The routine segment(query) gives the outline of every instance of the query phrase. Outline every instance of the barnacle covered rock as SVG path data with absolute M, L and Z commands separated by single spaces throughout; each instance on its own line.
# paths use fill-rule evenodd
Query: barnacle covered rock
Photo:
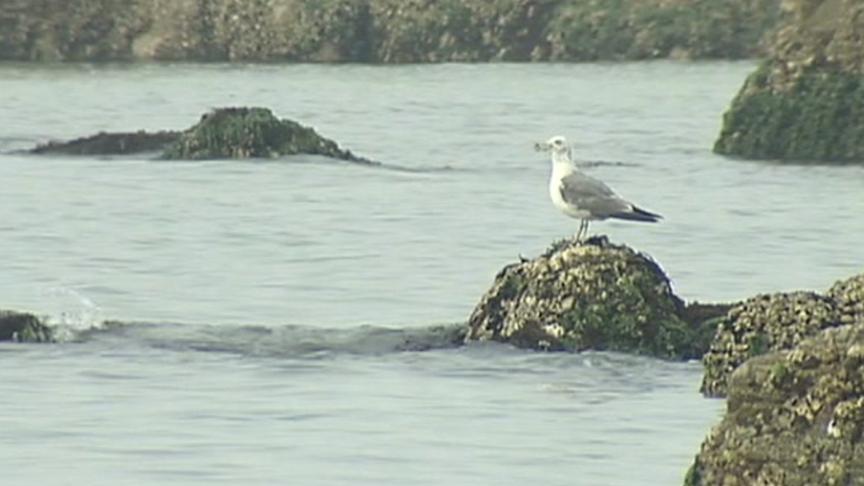
M 828 292 L 829 297 L 833 298 L 840 312 L 840 320 L 844 323 L 864 322 L 864 273 L 845 280 L 839 281 L 832 286 Z
M 97 61 L 135 60 L 186 61 L 426 62 L 506 60 L 510 61 L 549 60 L 583 61 L 677 57 L 704 58 L 748 58 L 763 52 L 764 40 L 778 22 L 780 0 L 405 0 L 98 0 L 2 0 L 0 12 L 0 60 Z
M 728 376 L 739 366 L 752 357 L 776 350 L 788 349 L 825 328 L 840 325 L 839 313 L 832 298 L 809 292 L 794 292 L 756 296 L 731 309 L 719 324 L 709 350 L 703 358 L 705 373 L 701 388 L 702 392 L 709 396 L 721 396 L 725 395 Z
M 861 439 L 864 428 L 864 325 L 850 325 L 825 330 L 803 340 L 793 349 L 766 354 L 749 360 L 732 373 L 728 381 L 727 411 L 721 423 L 710 432 L 685 479 L 685 486 L 727 485 L 731 486 L 768 485 L 800 486 L 861 484 L 864 473 L 864 444 Z
M 575 351 L 590 349 L 632 352 L 665 358 L 682 359 L 697 357 L 705 350 L 700 348 L 700 330 L 683 319 L 684 303 L 673 293 L 669 280 L 660 267 L 650 258 L 626 246 L 610 244 L 605 237 L 594 237 L 581 245 L 569 239 L 560 242 L 538 258 L 507 266 L 497 275 L 493 284 L 475 308 L 469 319 L 468 340 L 492 340 L 506 342 L 525 348 Z

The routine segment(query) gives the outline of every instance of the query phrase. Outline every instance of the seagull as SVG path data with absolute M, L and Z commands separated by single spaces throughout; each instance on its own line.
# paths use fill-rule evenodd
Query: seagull
M 553 136 L 545 142 L 534 144 L 537 151 L 551 152 L 552 171 L 549 183 L 549 193 L 554 205 L 567 215 L 581 220 L 575 239 L 577 243 L 587 234 L 589 222 L 593 220 L 603 220 L 611 218 L 644 222 L 655 222 L 662 219 L 661 215 L 642 209 L 621 198 L 606 184 L 579 171 L 571 159 L 571 151 L 564 136 Z

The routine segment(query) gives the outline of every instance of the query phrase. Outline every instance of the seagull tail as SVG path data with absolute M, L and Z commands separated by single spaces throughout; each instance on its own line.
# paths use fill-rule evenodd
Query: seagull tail
M 633 205 L 630 212 L 621 212 L 610 215 L 611 217 L 620 219 L 647 222 L 656 222 L 664 218 L 661 215 L 648 211 Z

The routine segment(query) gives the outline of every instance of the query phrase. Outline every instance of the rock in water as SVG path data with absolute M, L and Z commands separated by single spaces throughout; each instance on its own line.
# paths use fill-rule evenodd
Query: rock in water
M 49 342 L 53 341 L 53 334 L 51 328 L 46 325 L 38 318 L 31 314 L 12 311 L 6 311 L 0 310 L 0 341 L 37 342 Z
M 344 160 L 371 164 L 372 162 L 354 155 L 349 151 L 341 149 L 334 141 L 321 136 L 313 129 L 289 120 L 279 120 L 269 109 L 256 107 L 244 108 L 221 108 L 202 116 L 198 124 L 183 132 L 179 139 L 165 151 L 164 159 L 266 158 L 298 154 L 316 154 Z
M 605 237 L 593 237 L 583 244 L 577 244 L 572 240 L 564 240 L 536 259 L 507 266 L 496 277 L 492 287 L 482 298 L 470 317 L 468 340 L 491 340 L 507 342 L 523 348 L 561 350 L 585 350 L 590 349 L 632 352 L 665 358 L 680 359 L 699 357 L 704 350 L 699 343 L 700 331 L 683 320 L 684 303 L 673 293 L 668 277 L 652 259 L 625 246 L 610 244 Z
M 729 375 L 747 359 L 773 351 L 788 349 L 825 328 L 840 325 L 839 314 L 833 299 L 811 292 L 795 292 L 756 296 L 731 309 L 720 322 L 709 350 L 702 359 L 706 370 L 700 390 L 707 396 L 720 397 L 725 395 Z
M 823 485 L 860 485 L 864 479 L 864 371 L 864 325 L 849 325 L 823 331 L 803 341 L 795 348 L 750 359 L 731 375 L 728 390 L 727 411 L 721 423 L 710 432 L 685 479 L 685 486 L 727 485 L 731 486 L 768 485 L 800 486 Z
M 111 133 L 101 132 L 92 136 L 79 138 L 66 142 L 51 142 L 38 146 L 29 152 L 39 154 L 93 155 L 125 155 L 146 152 L 160 152 L 179 138 L 181 132 L 171 131 L 164 131 L 153 133 L 140 131 L 127 133 Z
M 864 4 L 858 0 L 786 0 L 785 4 L 794 11 L 795 22 L 780 31 L 773 45 L 773 53 L 747 80 L 724 117 L 722 131 L 713 149 L 718 153 L 753 158 L 829 161 L 864 161 L 864 36 Z

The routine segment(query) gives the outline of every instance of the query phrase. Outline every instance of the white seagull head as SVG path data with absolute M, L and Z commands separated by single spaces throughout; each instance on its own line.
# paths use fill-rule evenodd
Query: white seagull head
M 547 141 L 535 143 L 535 150 L 545 152 L 551 152 L 553 161 L 570 161 L 570 147 L 565 137 L 558 135 L 550 138 Z

